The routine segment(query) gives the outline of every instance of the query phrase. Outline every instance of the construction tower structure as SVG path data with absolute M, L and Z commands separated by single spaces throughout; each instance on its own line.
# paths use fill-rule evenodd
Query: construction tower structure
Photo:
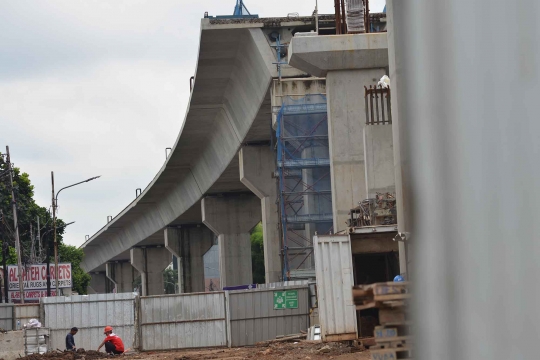
M 281 107 L 277 117 L 276 137 L 277 141 L 277 161 L 282 242 L 283 270 L 283 280 L 307 279 L 314 278 L 313 239 L 314 234 L 327 234 L 332 232 L 333 223 L 330 166 L 328 135 L 327 102 L 323 94 L 308 94 L 300 98 L 283 97 Z

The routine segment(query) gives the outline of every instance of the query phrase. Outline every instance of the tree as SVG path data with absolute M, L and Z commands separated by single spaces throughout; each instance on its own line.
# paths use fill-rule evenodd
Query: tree
M 53 262 L 54 244 L 52 213 L 46 208 L 39 206 L 34 200 L 34 187 L 31 183 L 29 174 L 22 172 L 18 167 L 13 167 L 13 189 L 17 206 L 18 224 L 23 265 L 44 262 Z M 4 176 L 8 167 L 4 157 L 0 155 L 0 215 L 0 237 L 1 249 L 7 252 L 0 251 L 0 260 L 6 259 L 6 265 L 17 264 L 16 254 L 14 248 L 12 198 L 9 176 Z M 83 271 L 80 267 L 84 254 L 82 250 L 75 247 L 63 244 L 63 234 L 65 230 L 65 224 L 61 219 L 57 219 L 57 238 L 60 261 L 72 263 L 72 271 L 73 289 L 81 294 L 86 294 L 86 290 L 91 277 Z M 40 245 L 36 243 L 37 216 L 40 220 L 41 252 Z M 35 251 L 31 252 L 33 247 Z
M 253 229 L 251 233 L 251 244 L 252 262 L 253 282 L 259 284 L 264 284 L 265 282 L 264 252 L 263 239 L 263 234 L 262 223 L 258 223 Z
M 61 262 L 67 262 L 71 263 L 72 271 L 72 276 L 73 290 L 82 295 L 87 294 L 87 288 L 91 280 L 91 276 L 83 271 L 80 266 L 81 263 L 84 257 L 84 253 L 82 249 L 70 245 L 60 244 L 59 247 L 59 258 Z
M 163 275 L 163 277 L 165 294 L 175 294 L 176 292 L 176 288 L 178 285 L 178 272 L 170 267 L 164 270 Z

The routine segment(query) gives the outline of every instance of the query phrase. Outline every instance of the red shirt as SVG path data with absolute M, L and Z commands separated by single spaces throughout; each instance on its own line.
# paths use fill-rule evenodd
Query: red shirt
M 115 345 L 116 349 L 116 351 L 123 352 L 124 352 L 124 345 L 120 337 L 113 333 L 112 333 L 105 338 L 105 342 L 111 341 L 110 342 Z

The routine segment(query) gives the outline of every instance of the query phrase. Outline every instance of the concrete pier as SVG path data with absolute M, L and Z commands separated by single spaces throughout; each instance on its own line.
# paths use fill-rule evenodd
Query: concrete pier
M 105 272 L 93 272 L 91 273 L 90 274 L 91 278 L 90 283 L 88 287 L 88 293 L 91 294 L 100 294 L 107 293 L 107 291 L 108 285 L 107 287 L 108 280 L 106 276 Z
M 220 279 L 222 287 L 249 284 L 253 283 L 251 251 L 250 231 L 261 219 L 261 208 L 260 201 L 255 195 L 241 194 L 221 197 L 207 197 L 202 200 L 202 215 L 203 223 L 215 233 L 218 237 L 220 265 Z
M 112 292 L 116 286 L 116 292 L 119 293 L 132 292 L 134 288 L 133 287 L 135 268 L 127 261 L 123 261 L 121 262 L 110 262 L 106 264 L 106 276 L 112 283 Z
M 299 69 L 307 71 L 316 76 L 326 76 L 326 86 L 328 106 L 328 121 L 332 190 L 332 201 L 334 225 L 334 232 L 346 229 L 349 210 L 368 197 L 366 173 L 364 139 L 365 117 L 364 86 L 375 85 L 383 75 L 387 74 L 388 60 L 388 45 L 386 33 L 375 33 L 373 34 L 346 35 L 327 37 L 305 37 L 293 38 L 289 51 L 289 64 Z M 373 188 L 379 187 L 374 184 Z
M 141 274 L 142 292 L 141 296 L 160 295 L 164 294 L 163 273 L 165 269 L 172 261 L 172 254 L 164 247 L 139 247 L 130 249 L 131 265 Z
M 168 228 L 164 230 L 165 234 L 165 247 L 179 260 L 178 273 L 179 280 L 178 283 L 180 293 L 205 292 L 205 287 L 204 264 L 203 258 L 204 254 L 211 248 L 214 243 L 215 236 L 210 229 L 203 224 L 197 225 L 187 225 L 177 228 Z
M 276 180 L 272 177 L 275 170 L 275 161 L 272 149 L 268 146 L 248 146 L 242 148 L 239 154 L 240 160 L 240 181 L 249 188 L 260 200 L 262 216 L 263 238 L 264 245 L 265 279 L 266 283 L 278 282 L 281 278 L 281 273 L 282 265 L 280 255 L 281 244 L 280 244 L 279 221 L 277 198 L 278 197 Z
M 346 222 L 349 217 L 349 210 L 359 205 L 357 204 L 368 197 L 367 190 L 364 146 L 363 141 L 365 122 L 364 86 L 375 85 L 385 73 L 385 69 L 366 69 L 364 70 L 329 71 L 327 75 L 327 87 L 329 138 L 331 166 L 332 188 L 332 200 L 335 232 L 343 230 L 347 228 Z

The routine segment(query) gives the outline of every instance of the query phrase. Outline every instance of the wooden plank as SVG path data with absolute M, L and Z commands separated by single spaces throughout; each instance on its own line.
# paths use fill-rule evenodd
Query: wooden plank
M 376 308 L 378 305 L 377 303 L 373 301 L 362 305 L 358 305 L 356 306 L 356 310 L 364 310 L 372 308 Z
M 411 296 L 411 294 L 395 294 L 393 295 L 381 295 L 377 296 L 377 294 L 374 298 L 375 301 L 380 301 L 380 302 L 396 300 L 402 300 L 409 299 Z
M 376 337 L 375 339 L 377 343 L 378 344 L 382 343 L 397 342 L 411 341 L 412 340 L 412 336 L 397 336 L 393 337 L 388 337 L 378 338 Z
M 397 352 L 411 351 L 411 348 L 404 348 L 382 349 L 374 349 L 370 348 L 371 358 L 373 360 L 396 360 L 397 358 Z
M 383 295 L 400 294 L 406 293 L 407 289 L 407 287 L 399 284 L 402 284 L 398 282 L 395 283 L 392 283 L 392 285 L 385 284 L 381 284 L 379 283 L 374 286 L 373 292 L 375 296 L 379 295 Z
M 398 336 L 398 333 L 397 328 L 386 328 L 376 327 L 374 333 L 375 338 L 394 338 Z
M 395 309 L 383 308 L 379 310 L 379 322 L 381 325 L 390 324 L 401 324 L 406 322 L 405 312 L 401 309 Z

